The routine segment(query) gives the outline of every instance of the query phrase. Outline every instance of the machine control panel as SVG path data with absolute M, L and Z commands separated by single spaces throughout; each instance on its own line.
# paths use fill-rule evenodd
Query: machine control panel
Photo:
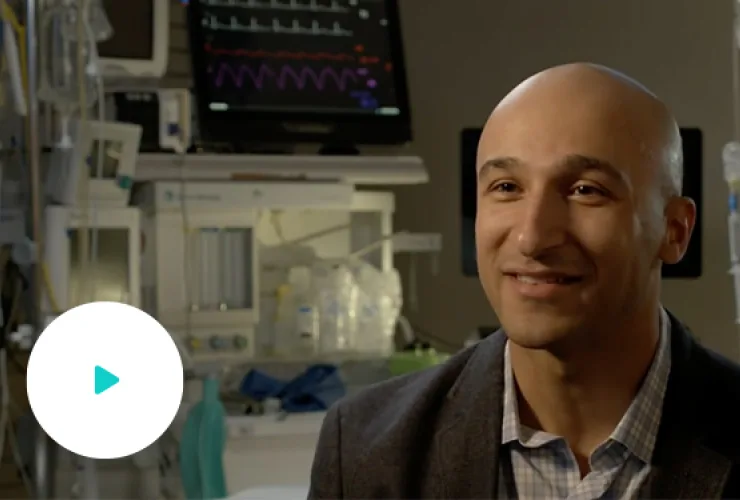
M 186 345 L 190 355 L 196 361 L 209 361 L 227 358 L 244 358 L 248 359 L 253 357 L 254 344 L 252 331 L 230 331 L 226 330 L 217 332 L 200 330 L 192 333 L 186 337 Z

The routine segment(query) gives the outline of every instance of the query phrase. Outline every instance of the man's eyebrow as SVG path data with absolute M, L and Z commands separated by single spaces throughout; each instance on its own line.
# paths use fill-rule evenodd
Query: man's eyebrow
M 507 170 L 517 166 L 522 162 L 518 159 L 513 157 L 497 157 L 486 160 L 478 169 L 478 179 L 479 181 L 483 179 L 492 171 L 499 169 Z
M 608 161 L 599 158 L 582 155 L 570 155 L 563 160 L 562 165 L 566 170 L 583 172 L 584 171 L 594 171 L 602 173 L 618 181 L 623 183 L 627 181 L 623 171 Z
M 569 155 L 561 161 L 559 166 L 564 170 L 573 172 L 596 171 L 601 172 L 610 177 L 621 182 L 627 181 L 622 171 L 611 163 L 605 160 L 585 155 Z M 508 170 L 518 167 L 522 164 L 521 160 L 514 157 L 497 157 L 486 160 L 481 166 L 478 171 L 478 179 L 482 180 L 492 171 L 499 169 Z

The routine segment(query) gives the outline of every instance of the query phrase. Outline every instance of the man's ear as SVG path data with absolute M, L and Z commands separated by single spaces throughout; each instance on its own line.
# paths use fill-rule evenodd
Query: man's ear
M 665 217 L 666 227 L 665 236 L 660 249 L 659 257 L 666 264 L 675 264 L 681 261 L 687 250 L 696 220 L 696 205 L 692 199 L 685 197 L 673 197 L 668 203 L 665 209 Z

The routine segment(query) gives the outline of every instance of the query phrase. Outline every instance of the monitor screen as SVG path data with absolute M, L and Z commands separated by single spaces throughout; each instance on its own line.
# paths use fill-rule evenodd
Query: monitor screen
M 214 120 L 233 119 L 248 122 L 273 119 L 295 120 L 303 124 L 313 121 L 339 123 L 359 120 L 371 125 L 408 120 L 408 109 L 396 1 L 384 0 L 196 0 L 189 3 L 191 45 L 199 108 Z
M 154 9 L 153 0 L 103 0 L 102 3 L 113 31 L 111 38 L 98 44 L 98 55 L 103 58 L 118 59 L 149 60 L 153 58 L 154 34 Z
M 702 182 L 703 138 L 701 130 L 694 128 L 681 128 L 684 162 L 683 195 L 693 199 L 697 207 L 697 216 L 696 225 L 687 252 L 682 261 L 674 265 L 663 265 L 663 278 L 699 278 L 702 273 Z M 482 130 L 470 128 L 462 130 L 460 140 L 461 168 L 461 200 L 462 226 L 461 237 L 462 271 L 465 276 L 477 276 L 475 237 L 476 200 L 477 195 L 476 180 L 476 162 L 477 148 Z

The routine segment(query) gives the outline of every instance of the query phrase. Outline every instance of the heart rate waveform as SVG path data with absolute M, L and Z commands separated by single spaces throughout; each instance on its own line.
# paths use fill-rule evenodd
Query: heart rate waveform
M 323 91 L 332 85 L 341 91 L 347 90 L 351 84 L 358 83 L 358 76 L 355 70 L 347 68 L 339 70 L 330 67 L 326 67 L 318 71 L 306 66 L 296 69 L 288 65 L 282 65 L 277 71 L 264 63 L 256 69 L 244 64 L 240 65 L 230 65 L 226 63 L 222 63 L 214 67 L 209 68 L 214 86 L 220 88 L 228 81 L 240 89 L 250 83 L 254 88 L 261 90 L 271 83 L 281 90 L 293 87 L 303 91 L 310 83 L 319 91 Z
M 289 20 L 274 17 L 268 22 L 251 15 L 248 23 L 244 24 L 239 17 L 232 15 L 227 18 L 213 13 L 206 12 L 200 22 L 203 27 L 213 32 L 250 33 L 262 34 L 301 35 L 343 37 L 351 37 L 355 33 L 350 29 L 346 29 L 341 22 L 335 21 L 330 24 L 322 24 L 317 20 L 313 20 L 307 25 L 297 18 Z
M 205 0 L 204 4 L 214 7 L 239 8 L 243 9 L 282 10 L 317 12 L 342 13 L 349 13 L 350 9 L 341 5 L 337 0 L 331 0 L 330 5 L 323 5 L 315 0 L 302 1 L 296 0 L 287 0 L 282 2 L 278 0 Z
M 300 51 L 289 51 L 283 50 L 275 51 L 271 51 L 260 49 L 255 50 L 243 49 L 227 49 L 213 48 L 210 44 L 206 44 L 203 49 L 209 53 L 215 55 L 226 55 L 236 57 L 244 57 L 256 59 L 278 59 L 301 60 L 320 61 L 324 60 L 342 62 L 348 62 L 355 61 L 355 57 L 349 54 L 339 53 L 319 52 L 315 53 Z

